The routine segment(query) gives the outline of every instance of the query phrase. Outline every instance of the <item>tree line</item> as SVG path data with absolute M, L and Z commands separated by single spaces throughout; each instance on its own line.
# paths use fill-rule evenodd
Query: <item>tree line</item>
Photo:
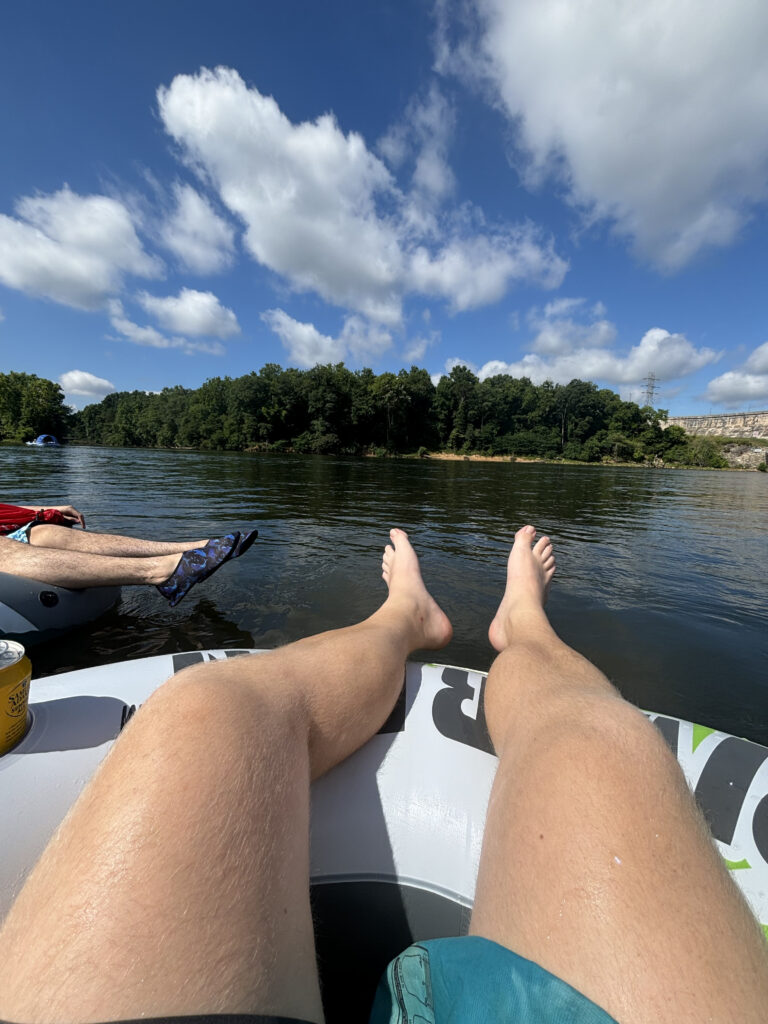
M 50 433 L 60 439 L 66 436 L 72 422 L 72 413 L 65 404 L 65 397 L 60 385 L 35 375 L 16 372 L 0 373 L 0 440 L 9 443 L 21 443 L 33 439 L 43 433 Z
M 65 408 L 59 386 L 27 374 L 0 374 L 0 440 L 26 440 L 44 431 L 72 441 L 97 445 L 228 450 L 292 451 L 307 454 L 424 454 L 430 451 L 584 461 L 647 462 L 662 459 L 665 464 L 725 466 L 717 444 L 708 438 L 690 437 L 678 426 L 661 429 L 667 411 L 623 401 L 615 392 L 578 379 L 564 385 L 499 375 L 481 380 L 465 366 L 456 366 L 435 385 L 426 370 L 416 367 L 376 375 L 371 369 L 352 371 L 342 363 L 301 370 L 270 364 L 238 378 L 214 377 L 195 390 L 178 386 L 153 393 L 138 391 L 114 393 L 74 414 Z

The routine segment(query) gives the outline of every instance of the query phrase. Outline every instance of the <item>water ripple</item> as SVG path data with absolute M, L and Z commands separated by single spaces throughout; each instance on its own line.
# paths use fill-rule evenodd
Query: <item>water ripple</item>
M 455 624 L 455 637 L 442 659 L 486 669 L 493 655 L 485 634 L 503 586 L 506 558 L 515 528 L 529 520 L 554 539 L 559 567 L 549 606 L 554 625 L 567 641 L 589 656 L 637 703 L 768 742 L 768 617 L 765 574 L 768 483 L 765 475 L 496 463 L 307 458 L 76 448 L 55 451 L 0 447 L 0 481 L 5 501 L 59 504 L 70 500 L 87 514 L 90 528 L 149 537 L 195 538 L 254 523 L 261 532 L 254 553 L 224 569 L 173 611 L 149 588 L 126 588 L 121 606 L 83 635 L 69 637 L 35 652 L 36 670 L 46 672 L 190 647 L 281 644 L 309 633 L 353 622 L 381 601 L 380 558 L 390 524 L 407 528 L 421 556 L 425 577 Z

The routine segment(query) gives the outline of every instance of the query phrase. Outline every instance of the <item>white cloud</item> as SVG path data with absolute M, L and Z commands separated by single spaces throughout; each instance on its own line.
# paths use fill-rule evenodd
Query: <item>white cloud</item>
M 59 382 L 66 395 L 76 395 L 87 396 L 101 399 L 107 394 L 115 390 L 115 386 L 108 380 L 94 375 L 89 372 L 80 370 L 73 370 L 63 373 L 59 378 Z
M 429 345 L 429 339 L 420 337 L 411 339 L 403 354 L 404 361 L 410 363 L 416 363 L 423 359 Z
M 262 313 L 261 318 L 278 336 L 286 349 L 293 364 L 303 368 L 319 364 L 342 362 L 349 353 L 359 361 L 367 357 L 376 357 L 391 346 L 392 340 L 390 334 L 377 325 L 367 323 L 357 316 L 347 317 L 338 339 L 323 334 L 312 324 L 296 320 L 280 309 L 273 309 Z
M 695 348 L 683 334 L 673 334 L 661 328 L 653 328 L 647 331 L 638 344 L 622 354 L 613 347 L 617 334 L 615 325 L 607 319 L 605 306 L 600 302 L 589 305 L 584 298 L 560 297 L 542 307 L 532 307 L 525 318 L 533 334 L 522 357 L 512 361 L 497 359 L 486 362 L 477 372 L 481 379 L 500 374 L 529 378 L 536 384 L 548 380 L 564 384 L 575 378 L 617 385 L 637 385 L 651 373 L 665 383 L 689 375 L 718 360 L 721 354 L 707 348 Z M 446 371 L 456 364 L 472 365 L 455 358 L 446 362 Z
M 543 314 L 545 318 L 561 318 L 566 316 L 571 313 L 582 312 L 585 302 L 584 298 L 560 297 L 547 303 L 544 307 Z M 531 313 L 528 314 L 530 319 Z
M 178 296 L 157 297 L 144 292 L 137 294 L 137 300 L 145 310 L 157 319 L 161 326 L 167 330 L 193 336 L 209 336 L 223 339 L 240 333 L 240 327 L 233 311 L 221 305 L 217 297 L 212 292 L 202 292 L 186 288 L 182 288 Z
M 188 184 L 176 183 L 173 188 L 176 207 L 160 228 L 160 238 L 164 246 L 174 253 L 186 268 L 197 274 L 207 274 L 221 272 L 232 264 L 234 256 L 234 229 L 215 212 L 209 201 Z
M 518 361 L 507 363 L 497 360 L 486 363 L 478 373 L 482 379 L 498 373 L 506 373 L 515 377 L 528 377 L 536 384 L 548 379 L 560 383 L 566 383 L 575 378 L 617 384 L 639 384 L 647 375 L 654 373 L 662 382 L 689 375 L 719 359 L 719 354 L 708 348 L 696 349 L 682 334 L 673 334 L 661 328 L 652 328 L 646 332 L 640 342 L 625 355 L 595 347 L 584 347 L 567 349 L 547 360 L 537 353 L 528 353 Z
M 297 321 L 280 309 L 272 309 L 261 314 L 262 320 L 277 334 L 288 353 L 292 363 L 304 368 L 319 364 L 341 362 L 346 352 L 342 341 L 323 334 L 316 329 L 313 324 Z
M 225 351 L 224 347 L 218 342 L 192 342 L 182 337 L 175 337 L 169 338 L 151 326 L 141 326 L 128 319 L 125 315 L 122 304 L 119 300 L 113 299 L 108 304 L 111 325 L 121 336 L 121 340 L 126 340 L 137 345 L 159 349 L 177 349 L 188 355 L 195 354 L 223 355 Z
M 485 363 L 479 372 L 480 379 L 484 380 L 490 377 L 505 374 L 516 377 L 530 376 L 530 374 L 522 372 L 518 373 L 513 372 L 513 369 L 516 364 L 509 363 L 499 360 L 492 360 Z
M 748 358 L 745 364 L 746 369 L 755 373 L 762 374 L 768 374 L 768 342 L 765 342 L 754 350 Z
M 418 336 L 411 339 L 403 352 L 403 359 L 408 363 L 417 363 L 421 361 L 429 348 L 439 344 L 441 337 L 441 331 L 433 330 L 426 336 Z
M 754 401 L 768 402 L 768 374 L 752 374 L 741 371 L 729 371 L 710 381 L 705 396 L 711 402 L 724 405 L 730 408 L 737 408 Z
M 545 288 L 556 288 L 562 281 L 568 265 L 557 256 L 551 243 L 544 241 L 537 229 L 530 225 L 525 225 L 494 236 L 480 236 L 448 242 L 435 256 L 424 247 L 416 248 L 411 259 L 410 274 L 415 289 L 425 294 L 434 295 L 447 299 L 453 312 L 463 311 L 499 301 L 513 282 L 525 280 Z
M 408 156 L 410 149 L 407 136 L 407 127 L 401 122 L 391 127 L 377 143 L 376 147 L 383 158 L 395 171 L 402 166 Z
M 397 322 L 400 313 L 397 283 L 402 271 L 402 258 L 394 226 L 376 214 L 375 197 L 393 193 L 394 183 L 385 166 L 367 150 L 363 139 L 355 133 L 344 135 L 332 115 L 324 114 L 315 121 L 295 125 L 282 113 L 274 99 L 247 87 L 236 71 L 222 68 L 215 71 L 203 70 L 198 76 L 178 75 L 169 87 L 157 90 L 160 113 L 166 129 L 183 148 L 191 165 L 203 171 L 218 190 L 224 204 L 246 223 L 245 245 L 256 260 L 288 278 L 295 287 L 314 290 L 331 302 L 352 307 L 383 322 Z
M 16 204 L 17 219 L 0 214 L 0 281 L 12 288 L 77 308 L 91 310 L 103 307 L 108 297 L 120 288 L 125 274 L 147 277 L 159 277 L 162 271 L 161 261 L 145 252 L 137 235 L 128 210 L 118 200 L 101 195 L 80 196 L 65 186 L 57 193 L 21 198 Z
M 380 356 L 392 346 L 392 338 L 390 333 L 378 325 L 364 321 L 361 317 L 352 315 L 346 318 L 339 340 L 358 362 L 366 358 L 374 359 Z
M 754 401 L 768 402 L 768 342 L 764 342 L 752 352 L 741 369 L 726 372 L 709 382 L 705 396 L 706 400 L 732 408 L 738 408 Z
M 391 127 L 376 146 L 393 168 L 399 168 L 410 158 L 413 164 L 412 178 L 413 200 L 430 205 L 435 201 L 440 202 L 455 190 L 455 178 L 447 160 L 447 150 L 454 128 L 455 117 L 452 108 L 436 85 L 432 83 L 426 95 L 410 102 L 401 121 Z
M 462 366 L 465 367 L 475 374 L 478 374 L 478 367 L 472 362 L 456 357 L 452 357 L 445 360 L 445 374 L 449 375 L 452 369 L 458 366 Z
M 561 282 L 567 266 L 531 226 L 502 226 L 489 233 L 468 225 L 465 209 L 438 215 L 432 210 L 452 191 L 452 177 L 445 159 L 449 112 L 439 93 L 433 90 L 423 105 L 413 107 L 410 117 L 419 142 L 413 189 L 407 196 L 399 188 L 391 172 L 355 132 L 344 134 L 332 114 L 324 114 L 312 122 L 292 124 L 274 100 L 247 86 L 234 70 L 222 68 L 176 77 L 169 87 L 158 89 L 159 112 L 167 131 L 177 141 L 188 164 L 217 191 L 224 205 L 245 223 L 244 245 L 255 260 L 284 277 L 294 288 L 314 291 L 326 300 L 390 327 L 401 323 L 403 298 L 412 291 L 446 298 L 457 311 L 497 300 L 514 281 L 531 281 L 549 288 Z M 403 158 L 410 141 L 402 136 Z M 397 146 L 385 145 L 392 157 Z M 438 134 L 429 142 L 430 127 Z
M 473 41 L 463 25 L 461 43 L 451 44 L 446 3 L 438 2 L 437 66 L 491 83 L 493 94 L 513 124 L 523 176 L 533 186 L 547 177 L 559 178 L 571 203 L 592 219 L 608 219 L 620 233 L 631 237 L 638 252 L 662 268 L 674 270 L 686 264 L 704 248 L 732 243 L 754 203 L 765 200 L 768 177 L 768 90 L 765 77 L 765 41 L 768 30 L 768 6 L 760 0 L 733 0 L 726 13 L 720 0 L 647 0 L 640 4 L 610 2 L 564 3 L 560 0 L 472 0 L 480 21 L 479 37 Z
M 542 313 L 536 306 L 528 314 L 528 322 L 537 332 L 531 344 L 532 351 L 541 355 L 563 355 L 578 349 L 602 348 L 611 345 L 616 337 L 616 326 L 605 318 L 605 308 L 600 302 L 590 310 L 586 310 L 584 298 L 567 298 L 563 297 L 546 304 Z M 586 316 L 587 322 L 582 324 L 575 319 L 576 315 Z

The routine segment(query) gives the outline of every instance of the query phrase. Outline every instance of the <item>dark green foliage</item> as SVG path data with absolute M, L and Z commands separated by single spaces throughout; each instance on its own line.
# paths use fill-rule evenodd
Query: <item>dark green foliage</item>
M 529 430 L 522 430 L 510 436 L 509 447 L 509 453 L 518 456 L 541 458 L 554 458 L 562 453 L 556 432 L 553 428 L 541 425 Z
M 565 459 L 587 462 L 643 462 L 703 466 L 724 465 L 718 448 L 706 439 L 688 437 L 680 427 L 661 428 L 667 412 L 622 401 L 614 392 L 577 379 L 564 386 L 499 375 L 482 381 L 465 366 L 456 366 L 434 386 L 427 371 L 418 367 L 375 375 L 371 369 L 352 371 L 339 362 L 302 371 L 273 364 L 239 378 L 212 378 L 198 389 L 168 388 L 157 394 L 138 392 L 113 394 L 73 416 L 72 438 L 98 444 L 297 452 L 307 454 L 392 454 L 445 449 L 464 455 L 472 453 L 517 458 Z
M 684 445 L 679 445 L 669 451 L 665 457 L 670 461 L 674 461 L 676 464 L 704 468 L 727 468 L 728 463 L 723 457 L 717 443 L 711 438 L 704 436 L 689 437 Z
M 72 414 L 64 404 L 64 395 L 59 385 L 35 375 L 15 372 L 6 374 L 0 373 L 0 441 L 19 443 L 31 440 L 43 433 L 53 434 L 58 440 L 65 440 Z

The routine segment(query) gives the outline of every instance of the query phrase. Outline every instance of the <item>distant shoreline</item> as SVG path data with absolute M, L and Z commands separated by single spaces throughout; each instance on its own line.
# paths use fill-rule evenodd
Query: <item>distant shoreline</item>
M 718 472 L 758 472 L 757 469 L 736 466 L 720 467 L 693 466 L 674 464 L 656 464 L 645 462 L 602 461 L 586 462 L 578 460 L 552 459 L 524 456 L 469 454 L 441 451 L 433 451 L 420 456 L 417 452 L 379 454 L 372 452 L 356 455 L 334 453 L 321 456 L 329 458 L 359 458 L 416 461 L 454 461 L 492 463 L 559 465 L 590 467 L 677 470 L 702 470 Z M 260 446 L 241 449 L 207 449 L 187 447 L 143 447 L 104 445 L 74 441 L 65 443 L 61 447 L 79 447 L 112 448 L 141 451 L 162 451 L 199 452 L 205 454 L 226 453 L 260 455 L 283 455 L 309 457 L 306 453 L 297 453 L 287 448 L 280 451 L 270 451 Z M 22 447 L 10 442 L 0 442 L 3 446 Z M 743 439 L 733 439 L 733 443 L 738 443 Z M 768 447 L 767 441 L 762 446 Z
M 519 456 L 487 456 L 479 454 L 465 455 L 447 452 L 439 452 L 421 456 L 413 454 L 390 456 L 394 458 L 413 460 L 492 462 L 574 466 L 583 467 L 618 468 L 678 470 L 702 470 L 718 472 L 756 472 L 758 471 L 739 467 L 702 467 L 667 464 L 657 465 L 650 463 L 611 461 L 586 462 L 578 460 L 553 459 Z M 380 457 L 375 455 L 367 455 L 368 459 Z

